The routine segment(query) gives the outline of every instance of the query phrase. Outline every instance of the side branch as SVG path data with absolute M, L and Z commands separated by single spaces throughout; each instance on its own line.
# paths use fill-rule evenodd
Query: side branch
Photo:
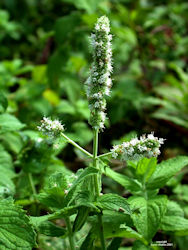
M 84 149 L 75 142 L 68 137 L 63 133 L 60 134 L 67 140 L 67 142 L 71 144 L 82 152 L 86 155 L 91 158 L 93 158 L 93 155 L 86 150 Z

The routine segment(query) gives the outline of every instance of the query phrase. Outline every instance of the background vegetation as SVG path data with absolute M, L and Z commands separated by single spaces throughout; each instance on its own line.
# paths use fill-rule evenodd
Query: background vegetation
M 188 21 L 187 17 L 188 3 L 184 0 L 134 0 L 39 0 L 2 0 L 0 4 L 0 104 L 0 139 L 1 143 L 0 150 L 0 197 L 6 197 L 12 194 L 17 202 L 25 207 L 30 215 L 46 214 L 44 207 L 37 211 L 35 206 L 31 204 L 30 199 L 32 191 L 29 181 L 26 177 L 29 171 L 33 174 L 37 191 L 41 190 L 49 176 L 57 170 L 62 171 L 75 171 L 86 164 L 82 159 L 82 155 L 65 142 L 60 149 L 50 149 L 50 144 L 40 143 L 40 136 L 36 128 L 43 116 L 58 117 L 66 127 L 66 133 L 72 138 L 90 151 L 92 136 L 91 128 L 88 124 L 89 112 L 84 86 L 92 60 L 89 47 L 89 36 L 98 16 L 107 15 L 111 22 L 111 31 L 113 35 L 113 58 L 114 62 L 113 85 L 111 96 L 108 101 L 108 119 L 105 130 L 100 139 L 100 153 L 106 152 L 113 144 L 137 135 L 154 131 L 156 135 L 167 139 L 161 155 L 159 161 L 181 154 L 186 155 L 188 146 L 188 55 Z M 184 169 L 159 192 L 179 202 L 188 218 L 188 200 L 187 169 Z M 187 236 L 179 237 L 172 234 L 167 236 L 158 231 L 155 240 L 167 240 L 174 243 L 174 249 L 183 249 L 188 242 Z M 111 180 L 104 178 L 104 192 L 115 192 L 129 198 L 129 193 Z M 50 237 L 41 236 L 39 245 L 40 249 L 59 249 L 59 240 L 50 241 Z M 126 169 L 118 161 L 114 161 L 117 171 L 126 173 Z M 127 249 L 132 246 L 132 240 L 125 239 L 122 245 Z M 9 174 L 3 172 L 5 168 L 9 168 Z

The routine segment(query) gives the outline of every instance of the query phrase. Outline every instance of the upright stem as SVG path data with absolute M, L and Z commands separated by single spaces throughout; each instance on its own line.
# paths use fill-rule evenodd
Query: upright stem
M 103 229 L 102 214 L 98 214 L 99 229 L 99 233 L 101 244 L 101 248 L 102 250 L 106 250 L 105 241 L 104 233 Z
M 97 156 L 98 152 L 98 129 L 94 129 L 94 133 L 93 146 L 93 166 L 96 168 L 98 168 L 98 160 Z M 99 231 L 99 233 L 101 244 L 101 248 L 102 250 L 106 250 L 104 234 L 103 230 L 102 215 L 103 214 L 98 214 Z M 100 195 L 99 178 L 98 174 L 95 174 L 94 177 L 95 190 L 95 194 L 96 200 L 99 195 Z
M 38 195 L 37 194 L 34 183 L 33 182 L 32 174 L 30 173 L 28 173 L 28 177 L 30 185 L 34 195 Z
M 97 160 L 98 148 L 98 129 L 94 129 L 93 147 L 93 167 L 98 168 Z M 99 196 L 100 192 L 99 187 L 98 176 L 96 173 L 94 176 L 95 193 L 96 199 Z
M 73 234 L 71 225 L 70 218 L 69 217 L 65 217 L 67 218 L 65 219 L 68 231 L 69 234 L 68 234 L 70 246 L 71 250 L 75 250 L 76 248 L 75 247 L 75 243 Z

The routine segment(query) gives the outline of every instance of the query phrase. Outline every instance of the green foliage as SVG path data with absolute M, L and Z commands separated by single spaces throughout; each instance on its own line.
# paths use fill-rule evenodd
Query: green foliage
M 25 125 L 20 122 L 17 118 L 9 114 L 1 114 L 0 117 L 0 123 L 1 129 L 1 133 L 16 131 L 22 129 Z
M 132 192 L 133 193 L 137 193 L 135 192 L 140 191 L 141 187 L 141 183 L 136 180 L 137 179 L 130 178 L 114 171 L 111 169 L 107 167 L 105 167 L 104 173 L 109 177 L 116 181 L 128 190 Z
M 105 209 L 115 211 L 119 211 L 124 212 L 130 214 L 131 212 L 128 204 L 124 198 L 115 194 L 104 194 L 98 198 L 98 206 L 99 206 L 103 209 Z
M 10 250 L 15 248 L 18 249 L 32 249 L 36 244 L 35 240 L 36 236 L 33 228 L 29 222 L 29 218 L 21 208 L 17 206 L 15 206 L 11 200 L 3 200 L 1 201 L 0 202 L 0 225 L 1 223 L 0 236 L 1 236 L 0 245 L 1 249 L 10 249 Z
M 188 28 L 187 14 L 188 6 L 186 0 L 172 1 L 87 0 L 35 1 L 0 1 L 0 174 L 0 249 L 32 249 L 36 247 L 47 250 L 70 249 L 69 236 L 75 238 L 77 249 L 101 249 L 100 238 L 103 230 L 107 250 L 131 248 L 135 250 L 160 249 L 151 245 L 154 240 L 168 239 L 175 247 L 183 250 L 188 243 L 188 197 L 187 172 L 188 158 L 186 154 L 188 145 L 187 141 L 188 115 L 188 74 L 187 70 Z M 95 169 L 90 158 L 77 148 L 71 147 L 67 141 L 59 137 L 55 142 L 41 135 L 35 130 L 43 116 L 49 116 L 53 119 L 58 118 L 65 126 L 65 134 L 91 154 L 92 146 L 93 132 L 88 124 L 90 113 L 84 87 L 91 63 L 89 43 L 89 35 L 97 19 L 100 15 L 107 15 L 110 20 L 113 43 L 113 86 L 111 96 L 106 98 L 108 118 L 105 124 L 104 136 L 99 137 L 99 153 L 106 152 L 113 142 L 118 144 L 131 139 L 136 135 L 154 130 L 161 136 L 167 139 L 158 163 L 156 158 L 147 159 L 143 158 L 137 162 L 121 162 L 111 159 L 109 155 L 98 158 Z M 100 191 L 103 195 L 96 195 L 96 178 Z M 70 219 L 71 231 L 67 228 L 66 218 Z M 98 219 L 99 214 L 102 218 L 102 227 Z M 102 184 L 100 179 L 103 173 Z
M 160 226 L 161 220 L 166 211 L 167 201 L 167 197 L 163 196 L 159 196 L 157 197 L 152 199 L 146 200 L 145 198 L 141 197 L 133 197 L 129 199 L 130 204 L 132 210 L 139 210 L 132 214 L 133 223 L 138 231 L 145 239 L 149 241 L 155 234 Z
M 147 185 L 149 187 L 147 188 L 154 189 L 159 188 L 165 185 L 166 182 L 174 175 L 184 167 L 188 164 L 188 157 L 184 156 L 179 156 L 175 158 L 174 158 L 164 161 L 157 166 L 156 170 L 153 174 Z

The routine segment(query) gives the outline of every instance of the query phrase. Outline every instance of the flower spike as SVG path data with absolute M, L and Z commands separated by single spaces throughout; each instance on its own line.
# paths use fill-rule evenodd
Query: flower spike
M 94 33 L 91 36 L 91 43 L 93 50 L 93 63 L 90 72 L 90 77 L 86 80 L 86 85 L 87 91 L 86 89 L 87 96 L 89 103 L 90 113 L 91 111 L 90 119 L 90 123 L 94 129 L 104 129 L 104 124 L 106 117 L 105 108 L 106 110 L 106 104 L 105 95 L 110 95 L 110 89 L 112 85 L 112 81 L 110 76 L 112 71 L 112 60 L 111 55 L 112 57 L 111 45 L 112 35 L 109 34 L 110 30 L 109 19 L 105 16 L 103 16 L 98 19 L 94 29 Z
M 159 147 L 160 149 L 161 144 L 164 144 L 164 140 L 166 139 L 154 137 L 154 134 L 152 133 L 146 136 L 144 135 L 139 138 L 141 139 L 135 138 L 134 138 L 129 142 L 124 142 L 120 145 L 115 145 L 112 150 L 111 148 L 112 156 L 114 158 L 118 158 L 121 160 L 138 160 L 143 157 L 149 158 L 153 157 L 157 157 L 160 153 Z
M 50 137 L 58 137 L 56 136 L 60 135 L 60 133 L 64 131 L 64 127 L 61 123 L 60 121 L 56 120 L 52 121 L 52 120 L 46 117 L 43 117 L 42 121 L 41 119 L 41 125 L 37 127 L 39 131 L 43 132 L 46 135 Z

